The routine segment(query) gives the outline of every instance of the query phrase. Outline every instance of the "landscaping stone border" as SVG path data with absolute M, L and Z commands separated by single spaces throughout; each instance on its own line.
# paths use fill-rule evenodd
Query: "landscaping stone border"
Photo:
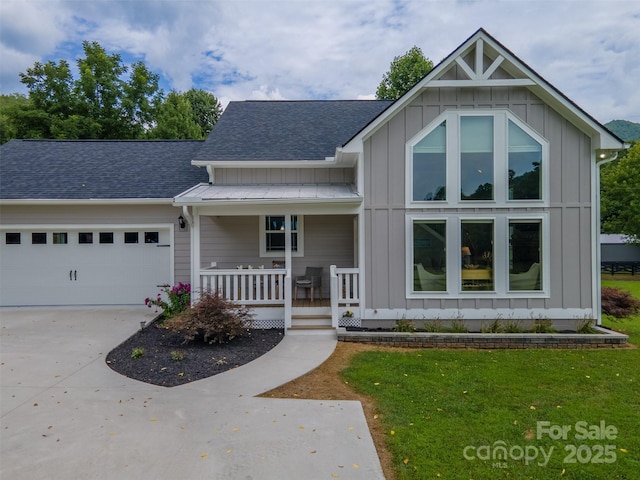
M 350 332 L 343 328 L 338 328 L 338 341 L 362 343 L 384 346 L 419 348 L 478 349 L 529 349 L 533 348 L 564 349 L 622 348 L 628 346 L 628 336 L 623 334 L 599 327 L 593 327 L 599 333 L 589 334 L 565 333 L 465 333 L 436 333 L 418 332 L 414 333 L 392 332 Z

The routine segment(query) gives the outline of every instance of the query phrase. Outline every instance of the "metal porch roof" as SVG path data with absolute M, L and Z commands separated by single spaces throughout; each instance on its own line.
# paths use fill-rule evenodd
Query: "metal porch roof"
M 362 201 L 362 196 L 357 193 L 352 185 L 344 184 L 281 184 L 239 185 L 219 185 L 199 184 L 175 197 L 173 202 L 177 205 L 183 205 L 221 203 L 246 203 L 283 202 L 318 203 L 341 202 L 358 203 Z

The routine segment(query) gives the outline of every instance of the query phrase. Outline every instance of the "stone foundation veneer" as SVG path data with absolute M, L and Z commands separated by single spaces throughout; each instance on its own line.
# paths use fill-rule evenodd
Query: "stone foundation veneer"
M 349 332 L 342 328 L 338 328 L 338 341 L 362 343 L 383 346 L 418 348 L 422 349 L 433 348 L 462 349 L 529 349 L 533 348 L 562 349 L 579 349 L 620 348 L 628 346 L 628 336 L 598 327 L 593 328 L 600 333 L 589 334 L 509 333 L 434 333 L 418 332 L 414 333 L 388 332 Z

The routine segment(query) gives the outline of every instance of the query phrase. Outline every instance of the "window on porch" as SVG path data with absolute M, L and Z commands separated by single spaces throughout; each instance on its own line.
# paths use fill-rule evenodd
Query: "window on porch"
M 260 217 L 260 257 L 282 257 L 285 252 L 285 215 L 267 215 Z M 295 256 L 303 256 L 303 216 L 291 215 L 291 242 L 292 254 Z

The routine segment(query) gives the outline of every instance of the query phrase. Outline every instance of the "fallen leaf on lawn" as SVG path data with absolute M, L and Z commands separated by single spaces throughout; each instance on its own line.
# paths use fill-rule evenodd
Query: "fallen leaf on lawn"
M 409 463 L 409 459 L 407 458 L 406 457 L 403 461 L 403 462 L 405 465 Z
M 202 459 L 203 457 L 203 459 L 208 457 L 209 456 L 205 453 L 204 452 L 201 456 Z
M 628 450 L 624 448 L 620 448 L 619 450 L 624 453 L 628 453 Z
M 395 431 L 393 430 L 391 430 L 390 433 L 391 435 L 395 435 Z
M 532 410 L 536 410 L 536 407 L 533 405 L 532 404 L 529 408 Z
M 375 384 L 376 386 L 381 384 L 379 383 L 381 382 L 374 382 L 374 386 Z
M 377 415 L 376 413 L 373 418 L 376 419 L 380 418 L 379 417 L 378 413 Z

